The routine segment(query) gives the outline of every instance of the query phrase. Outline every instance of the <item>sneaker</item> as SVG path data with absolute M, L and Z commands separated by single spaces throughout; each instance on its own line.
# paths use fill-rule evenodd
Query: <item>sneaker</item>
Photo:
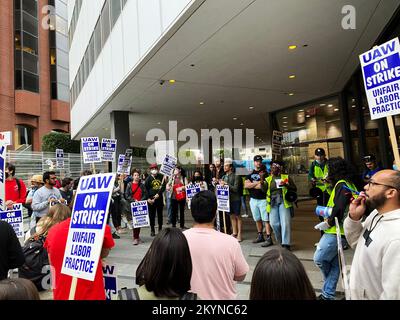
M 260 243 L 265 241 L 265 240 L 262 234 L 260 233 L 259 232 L 258 237 L 257 239 L 252 242 L 254 243 Z
M 273 245 L 273 242 L 271 236 L 269 236 L 261 246 L 262 247 L 268 247 Z
M 133 245 L 138 245 L 139 243 L 139 239 L 134 239 L 133 241 Z
M 124 229 L 121 228 L 117 230 L 117 233 L 120 234 L 125 234 L 128 232 L 126 231 L 128 230 Z
M 112 238 L 115 239 L 120 239 L 120 235 L 119 237 L 115 231 L 112 235 Z
M 317 300 L 330 300 L 326 298 L 325 298 L 321 293 L 317 298 Z
M 282 248 L 284 248 L 288 250 L 289 251 L 291 251 L 291 249 L 290 245 L 282 245 Z
M 247 218 L 250 216 L 248 214 L 244 214 L 240 216 L 243 218 Z
M 151 237 L 155 237 L 155 231 L 151 231 Z
M 319 242 L 318 242 L 314 244 L 314 247 L 317 247 L 319 244 Z

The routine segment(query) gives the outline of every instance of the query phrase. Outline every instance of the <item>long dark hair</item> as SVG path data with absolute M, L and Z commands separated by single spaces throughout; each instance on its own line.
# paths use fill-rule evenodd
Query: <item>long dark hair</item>
M 182 231 L 176 228 L 168 228 L 162 230 L 154 239 L 148 251 L 138 267 L 136 273 L 136 284 L 140 286 L 144 285 L 148 291 L 153 292 L 158 297 L 181 297 L 191 289 L 190 284 L 192 273 L 192 261 L 187 240 Z
M 201 180 L 199 181 L 204 181 L 204 178 L 202 172 L 199 170 L 195 170 L 192 177 L 191 181 L 192 183 L 196 183 L 195 176 L 196 173 L 199 173 L 200 175 Z
M 29 280 L 22 278 L 16 278 L 14 279 L 5 279 L 0 282 L 0 300 L 40 300 L 39 292 L 34 284 Z
M 251 284 L 250 300 L 316 300 L 315 292 L 303 266 L 299 259 L 292 253 L 285 249 L 271 249 L 259 260 L 254 271 Z
M 356 171 L 355 170 L 349 162 L 340 157 L 333 157 L 335 158 L 330 158 L 328 161 L 328 180 L 332 186 L 336 186 L 334 185 L 340 180 L 345 180 L 349 182 L 354 182 L 355 178 Z

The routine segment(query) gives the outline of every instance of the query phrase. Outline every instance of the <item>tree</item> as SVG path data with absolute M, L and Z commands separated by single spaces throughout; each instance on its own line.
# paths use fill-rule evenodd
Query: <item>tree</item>
M 43 136 L 42 141 L 42 152 L 55 152 L 56 149 L 63 149 L 65 153 L 80 153 L 80 141 L 72 140 L 70 134 L 64 133 L 55 132 L 51 132 Z

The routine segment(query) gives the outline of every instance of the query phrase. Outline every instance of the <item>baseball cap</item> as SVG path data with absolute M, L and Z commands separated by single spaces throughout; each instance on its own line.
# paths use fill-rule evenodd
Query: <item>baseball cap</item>
M 371 155 L 367 155 L 363 157 L 363 159 L 365 163 L 370 162 L 374 162 L 376 161 L 376 157 L 374 155 L 370 154 Z
M 154 163 L 150 165 L 149 169 L 155 169 L 153 168 L 158 169 L 158 165 L 155 163 Z
M 256 155 L 254 158 L 254 161 L 263 161 L 263 159 L 260 155 Z
M 315 151 L 315 155 L 320 156 L 326 155 L 325 152 L 325 150 L 321 148 L 317 148 Z

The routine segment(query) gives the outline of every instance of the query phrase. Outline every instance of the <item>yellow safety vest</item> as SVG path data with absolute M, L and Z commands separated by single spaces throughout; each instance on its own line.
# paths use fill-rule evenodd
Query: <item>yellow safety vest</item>
M 327 206 L 328 207 L 333 208 L 335 205 L 334 200 L 335 196 L 335 192 L 336 188 L 339 183 L 345 183 L 347 187 L 353 190 L 357 191 L 357 189 L 355 185 L 346 181 L 347 180 L 339 180 L 336 184 L 331 193 L 330 196 Z M 336 225 L 324 231 L 325 233 L 332 234 L 336 234 Z M 344 230 L 341 222 L 340 225 L 340 229 L 341 235 L 344 235 Z M 353 196 L 356 197 L 358 196 Z
M 314 177 L 317 179 L 325 179 L 328 175 L 328 168 L 327 161 L 324 166 L 324 170 L 322 172 L 322 169 L 317 165 L 314 166 Z M 322 192 L 327 191 L 329 195 L 331 192 L 331 188 L 330 190 L 329 185 L 321 181 L 317 181 L 316 183 L 316 187 L 318 187 Z
M 266 180 L 267 184 L 268 182 L 267 199 L 267 212 L 270 213 L 271 211 L 271 184 L 273 177 L 271 174 Z M 293 204 L 292 203 L 287 201 L 285 198 L 287 191 L 288 191 L 286 187 L 283 187 L 282 190 L 282 194 L 285 208 L 289 208 L 293 206 Z M 284 174 L 281 174 L 281 179 L 284 180 L 289 179 L 289 176 Z
M 245 185 L 245 183 L 246 177 L 242 177 L 243 185 L 243 196 L 250 195 L 250 194 L 248 189 L 244 187 Z

